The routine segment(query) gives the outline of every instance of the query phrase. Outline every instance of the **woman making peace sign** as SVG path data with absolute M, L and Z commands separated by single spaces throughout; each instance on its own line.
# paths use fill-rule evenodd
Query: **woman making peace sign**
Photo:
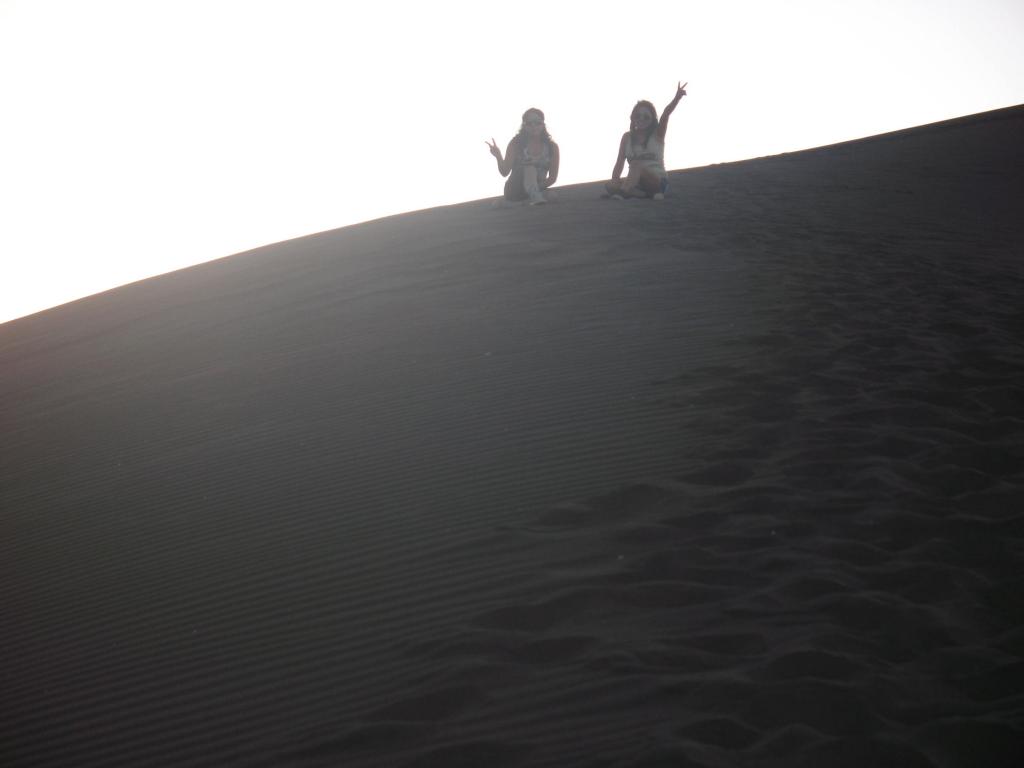
M 504 157 L 493 138 L 488 144 L 491 154 L 496 158 L 500 175 L 509 177 L 504 188 L 505 200 L 516 201 L 528 200 L 531 205 L 546 203 L 543 191 L 553 185 L 557 179 L 559 164 L 559 148 L 546 130 L 543 111 L 532 107 L 523 113 L 520 130 L 509 143 Z

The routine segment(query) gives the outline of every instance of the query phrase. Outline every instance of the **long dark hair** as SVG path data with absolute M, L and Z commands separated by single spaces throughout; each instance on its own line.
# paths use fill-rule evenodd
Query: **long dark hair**
M 528 108 L 522 115 L 520 128 L 513 140 L 518 144 L 523 140 L 525 132 L 525 124 L 526 120 L 529 115 L 538 115 L 542 122 L 542 140 L 549 145 L 552 141 L 552 138 L 548 132 L 546 126 L 544 114 L 540 109 L 534 108 Z
M 658 127 L 658 119 L 657 110 L 651 102 L 646 100 L 641 100 L 636 103 L 630 115 L 630 133 L 634 132 L 637 128 L 635 120 L 635 116 L 639 110 L 644 109 L 649 110 L 652 116 L 652 120 L 643 138 L 643 147 L 646 149 L 648 141 Z

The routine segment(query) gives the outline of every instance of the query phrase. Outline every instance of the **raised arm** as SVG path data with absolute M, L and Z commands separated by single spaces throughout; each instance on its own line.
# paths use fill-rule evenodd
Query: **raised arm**
M 681 99 L 686 95 L 686 87 L 689 83 L 679 83 L 677 89 L 675 96 L 669 104 L 664 109 L 661 116 L 658 128 L 658 136 L 661 141 L 664 141 L 667 130 L 669 118 Z
M 628 132 L 623 134 L 620 144 L 617 157 L 612 174 L 612 180 L 618 181 L 621 177 L 625 162 L 626 147 L 629 133 Z

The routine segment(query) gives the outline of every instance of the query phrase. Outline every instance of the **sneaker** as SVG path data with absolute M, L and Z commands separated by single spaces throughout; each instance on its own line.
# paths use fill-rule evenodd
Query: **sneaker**
M 653 195 L 653 199 L 656 200 L 664 200 L 665 197 L 663 193 L 659 192 Z

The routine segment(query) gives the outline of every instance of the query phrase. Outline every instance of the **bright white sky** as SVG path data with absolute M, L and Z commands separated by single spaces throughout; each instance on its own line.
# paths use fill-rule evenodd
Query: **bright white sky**
M 540 107 L 562 152 L 561 184 L 608 178 L 632 105 L 643 97 L 663 108 L 680 80 L 689 81 L 689 94 L 672 117 L 665 163 L 675 169 L 804 149 L 1024 102 L 1024 3 L 1019 0 L 687 0 L 518 2 L 263 0 L 0 0 L 0 322 L 131 281 L 271 243 L 381 216 L 501 194 L 502 181 L 484 142 L 493 136 L 504 149 L 527 106 Z

